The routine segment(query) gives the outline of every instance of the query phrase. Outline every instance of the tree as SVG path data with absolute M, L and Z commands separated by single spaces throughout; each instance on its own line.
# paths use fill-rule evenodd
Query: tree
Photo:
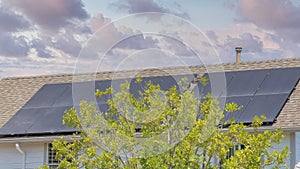
M 285 160 L 289 154 L 287 147 L 279 151 L 270 151 L 273 144 L 280 143 L 283 137 L 283 132 L 279 129 L 272 131 L 262 131 L 258 130 L 262 125 L 265 117 L 254 117 L 251 125 L 236 123 L 234 119 L 225 121 L 223 111 L 220 107 L 218 99 L 214 98 L 209 94 L 202 96 L 197 96 L 185 78 L 179 84 L 181 91 L 175 86 L 166 91 L 161 90 L 160 86 L 148 82 L 144 91 L 139 91 L 140 98 L 135 98 L 129 91 L 131 85 L 127 82 L 120 85 L 120 91 L 109 88 L 104 91 L 96 90 L 96 96 L 100 97 L 111 94 L 115 96 L 107 101 L 108 107 L 104 113 L 99 112 L 95 103 L 81 102 L 79 113 L 74 107 L 66 111 L 63 119 L 63 123 L 78 129 L 73 140 L 69 141 L 63 139 L 53 141 L 53 148 L 56 152 L 56 158 L 60 161 L 59 168 L 85 168 L 89 169 L 96 168 L 122 168 L 126 169 L 139 168 L 151 169 L 156 168 L 176 169 L 189 168 L 200 168 L 204 169 L 219 168 L 247 168 L 256 169 L 268 166 L 275 168 L 286 165 Z M 229 113 L 243 108 L 234 103 L 227 103 L 224 109 Z M 206 78 L 199 79 L 204 86 L 208 83 Z M 135 83 L 141 83 L 143 79 L 137 78 Z M 241 147 L 233 152 L 234 147 Z M 45 164 L 44 169 L 50 168 Z

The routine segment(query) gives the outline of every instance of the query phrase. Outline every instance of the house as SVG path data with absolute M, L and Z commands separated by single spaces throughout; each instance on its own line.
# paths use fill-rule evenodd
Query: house
M 55 166 L 57 163 L 51 150 L 51 141 L 58 139 L 63 135 L 67 138 L 71 138 L 75 129 L 69 129 L 61 123 L 63 111 L 66 107 L 71 106 L 69 102 L 63 99 L 57 100 L 55 93 L 61 93 L 60 96 L 69 96 L 62 91 L 70 91 L 70 84 L 74 75 L 48 75 L 46 76 L 24 77 L 3 78 L 0 82 L 0 169 L 15 169 L 20 168 L 25 169 L 35 168 L 46 163 Z M 279 99 L 279 107 L 274 110 L 275 113 L 271 114 L 269 119 L 261 130 L 271 130 L 282 127 L 285 137 L 280 145 L 274 145 L 274 149 L 279 149 L 288 145 L 291 154 L 286 160 L 288 167 L 293 168 L 300 159 L 300 82 L 299 84 L 300 74 L 293 75 L 295 84 L 278 79 L 279 81 L 290 84 L 288 92 L 280 93 L 277 95 L 285 95 Z M 233 63 L 216 66 L 222 66 L 229 76 L 231 72 L 266 71 L 281 70 L 300 70 L 300 58 L 294 58 L 292 59 L 272 60 L 266 61 Z M 134 74 L 141 77 L 165 77 L 171 73 L 175 75 L 183 75 L 187 73 L 184 68 L 180 67 L 175 68 L 155 69 L 150 69 L 138 71 L 102 72 L 96 74 L 96 80 L 103 81 L 113 78 L 118 79 L 126 78 Z M 193 66 L 189 68 L 193 73 L 202 76 L 205 72 L 205 67 L 201 66 Z M 49 109 L 49 105 L 58 105 L 59 109 L 57 109 L 53 112 Z M 81 82 L 89 80 L 82 75 Z M 243 85 L 238 88 L 243 91 Z M 54 92 L 56 89 L 61 91 Z M 274 102 L 269 100 L 270 103 Z

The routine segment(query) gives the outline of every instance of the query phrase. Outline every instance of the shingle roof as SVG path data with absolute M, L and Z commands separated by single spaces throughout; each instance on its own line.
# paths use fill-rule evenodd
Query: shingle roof
M 61 83 L 65 83 L 72 82 L 73 74 L 66 74 L 64 75 L 52 75 L 40 76 L 7 78 L 0 80 L 0 128 L 24 105 L 44 84 Z M 243 62 L 238 64 L 234 63 L 219 65 L 208 65 L 210 71 L 220 71 L 220 67 L 227 71 L 247 70 L 266 69 L 277 68 L 300 67 L 300 58 L 294 58 L 292 59 L 272 60 L 256 62 Z M 284 107 L 277 119 L 277 122 L 272 125 L 275 127 L 300 127 L 300 83 L 298 83 L 289 100 Z M 160 76 L 172 74 L 185 74 L 189 73 L 185 67 L 170 67 L 172 68 L 136 70 L 115 72 L 101 72 L 96 74 L 96 80 L 104 80 L 114 78 L 125 78 L 137 74 L 142 77 L 155 76 Z M 194 73 L 201 75 L 205 73 L 207 67 L 201 66 L 193 66 L 189 69 Z M 76 77 L 81 77 L 79 81 L 84 81 L 87 79 L 93 78 L 93 75 L 89 76 L 85 75 L 79 75 Z

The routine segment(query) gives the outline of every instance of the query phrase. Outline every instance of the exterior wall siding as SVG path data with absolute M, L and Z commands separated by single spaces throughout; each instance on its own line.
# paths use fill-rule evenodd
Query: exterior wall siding
M 14 143 L 1 143 L 0 146 L 0 169 L 21 169 L 22 167 L 22 155 L 16 150 L 15 145 Z M 45 150 L 44 143 L 20 143 L 20 146 L 22 150 L 26 152 L 26 169 L 33 169 L 43 165 L 44 164 Z M 274 144 L 272 150 L 279 151 L 286 146 L 291 147 L 290 143 L 290 135 L 289 133 L 285 133 L 285 137 L 280 144 Z M 296 163 L 300 161 L 300 132 L 296 132 L 295 135 L 295 155 Z M 291 158 L 290 156 L 286 159 L 287 167 L 290 168 L 291 164 Z M 216 162 L 218 160 L 213 159 L 212 162 Z M 283 165 L 281 168 L 285 168 Z M 272 168 L 270 167 L 265 167 L 268 168 Z
M 21 169 L 23 164 L 22 162 L 23 158 L 21 154 L 16 150 L 15 145 L 14 143 L 3 143 L 1 144 L 0 145 L 0 169 Z M 26 169 L 34 169 L 44 164 L 44 144 L 42 143 L 20 143 L 20 146 L 22 150 L 26 153 Z
M 289 151 L 291 151 L 290 148 L 291 147 L 290 144 L 290 135 L 289 133 L 285 133 L 284 136 L 285 136 L 284 139 L 283 138 L 280 144 L 273 144 L 273 148 L 270 150 L 271 152 L 274 151 L 279 151 L 287 146 L 289 147 Z M 291 162 L 291 156 L 288 156 L 286 160 L 286 163 L 287 168 L 289 168 L 290 168 Z M 270 166 L 266 167 L 266 169 L 271 169 L 272 167 L 273 166 Z M 279 168 L 284 169 L 286 168 L 286 167 L 282 166 Z
M 295 158 L 296 164 L 300 162 L 300 132 L 295 132 Z

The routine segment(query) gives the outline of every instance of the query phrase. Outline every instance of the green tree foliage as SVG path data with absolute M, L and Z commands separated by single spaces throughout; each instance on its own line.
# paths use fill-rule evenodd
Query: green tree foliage
M 285 161 L 289 154 L 287 147 L 279 151 L 270 151 L 273 145 L 279 143 L 284 136 L 280 129 L 273 131 L 259 131 L 265 117 L 254 117 L 252 125 L 237 123 L 232 119 L 228 121 L 224 120 L 223 110 L 219 107 L 219 102 L 209 94 L 202 96 L 196 96 L 190 89 L 191 85 L 185 79 L 180 82 L 181 93 L 175 86 L 166 91 L 161 90 L 159 85 L 155 85 L 149 82 L 145 90 L 139 92 L 140 98 L 135 98 L 129 91 L 130 86 L 128 82 L 121 85 L 118 93 L 111 88 L 104 91 L 96 90 L 96 97 L 112 94 L 114 96 L 107 102 L 109 106 L 107 112 L 99 113 L 95 103 L 80 102 L 80 113 L 73 108 L 66 111 L 62 123 L 79 130 L 74 135 L 74 140 L 67 140 L 63 139 L 53 141 L 53 148 L 56 152 L 56 158 L 60 161 L 59 168 L 65 169 L 82 168 L 90 169 L 99 168 L 107 169 L 112 168 L 132 169 L 136 168 L 153 169 L 169 169 L 198 168 L 205 169 L 220 168 L 227 169 L 240 168 L 259 169 L 268 166 L 275 168 L 286 166 Z M 224 109 L 229 113 L 243 108 L 234 103 L 227 103 Z M 235 145 L 242 145 L 243 148 L 230 153 Z M 200 79 L 200 83 L 207 84 L 206 79 Z M 136 83 L 141 83 L 142 79 L 138 77 Z M 156 136 L 162 137 L 159 139 L 149 139 Z M 143 138 L 149 138 L 140 143 Z M 44 169 L 50 168 L 45 164 Z M 197 116 L 200 109 L 201 116 Z M 136 150 L 137 144 L 141 147 Z

